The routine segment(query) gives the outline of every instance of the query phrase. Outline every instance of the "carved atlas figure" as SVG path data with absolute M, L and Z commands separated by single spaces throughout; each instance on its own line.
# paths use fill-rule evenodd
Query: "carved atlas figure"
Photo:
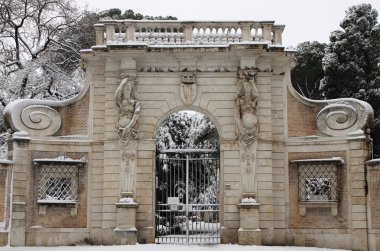
M 119 109 L 119 115 L 115 125 L 120 139 L 122 156 L 121 167 L 122 190 L 125 192 L 132 192 L 135 181 L 137 142 L 138 137 L 137 124 L 141 107 L 140 106 L 140 102 L 136 99 L 134 90 L 135 86 L 136 78 L 135 76 L 121 74 L 120 84 L 115 93 L 115 98 L 116 104 Z
M 255 164 L 257 144 L 257 138 L 258 128 L 256 112 L 257 100 L 259 94 L 255 82 L 255 73 L 248 71 L 238 70 L 237 83 L 238 88 L 237 97 L 235 100 L 235 118 L 237 126 L 237 132 L 236 132 L 238 144 L 241 150 L 242 164 L 243 189 L 245 193 L 253 193 L 254 178 L 255 172 Z

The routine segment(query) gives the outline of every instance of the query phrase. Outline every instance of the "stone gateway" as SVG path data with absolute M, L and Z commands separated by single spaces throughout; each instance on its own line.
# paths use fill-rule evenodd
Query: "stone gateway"
M 380 250 L 380 160 L 370 160 L 371 140 L 368 133 L 373 119 L 373 110 L 369 104 L 355 99 L 342 99 L 313 101 L 300 96 L 291 86 L 290 74 L 295 52 L 282 46 L 283 26 L 270 21 L 210 22 L 104 20 L 96 25 L 96 45 L 81 52 L 86 74 L 86 85 L 78 97 L 64 101 L 18 100 L 6 106 L 4 113 L 6 121 L 12 133 L 8 141 L 8 159 L 0 162 L 1 225 L 1 242 L 12 246 L 67 245 L 84 242 L 107 245 L 120 244 L 155 243 L 162 234 L 168 235 L 179 229 L 190 239 L 195 232 L 188 229 L 194 225 L 201 225 L 199 236 L 204 236 L 206 226 L 212 226 L 218 243 L 238 243 L 244 245 L 288 245 L 370 250 Z M 161 212 L 171 212 L 170 223 L 158 224 L 163 218 L 156 208 L 157 165 L 156 134 L 162 122 L 172 114 L 185 109 L 202 113 L 214 123 L 219 135 L 219 150 L 210 163 L 219 163 L 212 180 L 205 171 L 203 178 L 218 183 L 217 204 L 202 207 L 203 211 L 196 215 L 194 207 L 182 203 L 180 198 L 175 195 L 169 197 Z M 170 153 L 175 155 L 175 149 L 171 149 L 161 160 L 166 161 Z M 200 155 L 199 163 L 203 163 L 206 155 Z

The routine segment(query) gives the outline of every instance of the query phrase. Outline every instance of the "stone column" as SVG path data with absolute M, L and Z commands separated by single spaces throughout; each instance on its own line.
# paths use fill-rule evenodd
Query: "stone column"
M 27 205 L 27 194 L 30 194 L 27 190 L 28 169 L 30 166 L 31 161 L 30 152 L 28 148 L 30 139 L 28 134 L 25 132 L 15 132 L 12 137 L 9 141 L 10 147 L 11 152 L 14 163 L 13 184 L 13 194 L 11 199 L 11 203 L 12 207 L 11 213 L 10 246 L 26 246 L 26 229 L 27 221 L 26 223 Z
M 367 212 L 366 203 L 366 185 L 365 163 L 369 156 L 369 151 L 366 136 L 362 133 L 352 133 L 348 139 L 349 147 L 349 172 L 351 176 L 349 180 L 349 188 L 351 196 L 351 202 L 352 236 L 353 250 L 368 250 L 368 232 L 366 212 Z
M 117 226 L 115 230 L 115 244 L 120 245 L 133 245 L 137 243 L 136 215 L 136 211 L 138 204 L 133 201 L 132 194 L 126 193 L 122 193 L 122 197 L 119 202 L 115 204 L 117 209 Z
M 238 205 L 239 209 L 240 217 L 240 227 L 238 231 L 238 245 L 262 245 L 261 236 L 261 231 L 259 228 L 259 209 L 260 205 L 253 199 L 243 199 L 241 204 Z

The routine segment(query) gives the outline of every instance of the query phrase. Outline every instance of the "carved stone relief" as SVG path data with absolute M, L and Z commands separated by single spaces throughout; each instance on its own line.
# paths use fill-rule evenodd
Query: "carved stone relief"
M 120 139 L 121 157 L 122 157 L 121 164 L 121 170 L 122 192 L 128 192 L 132 193 L 134 188 L 136 167 L 137 161 L 136 157 L 137 153 L 138 135 L 137 124 L 141 107 L 140 108 L 140 103 L 135 96 L 135 90 L 136 76 L 132 75 L 121 75 L 120 83 L 115 93 L 116 104 L 119 109 L 118 117 L 116 123 L 116 128 Z
M 238 89 L 237 96 L 235 100 L 235 118 L 237 126 L 236 136 L 240 150 L 242 169 L 242 181 L 243 193 L 250 194 L 254 192 L 254 183 L 256 168 L 256 154 L 258 142 L 257 143 L 258 126 L 258 122 L 256 114 L 257 106 L 257 99 L 259 94 L 255 82 L 255 77 L 256 75 L 254 71 L 244 70 L 238 70 L 237 85 Z
M 192 73 L 182 73 L 181 75 L 180 73 L 180 78 L 181 84 L 180 89 L 180 93 L 182 100 L 183 101 L 185 105 L 191 105 L 195 99 L 196 95 L 196 74 Z

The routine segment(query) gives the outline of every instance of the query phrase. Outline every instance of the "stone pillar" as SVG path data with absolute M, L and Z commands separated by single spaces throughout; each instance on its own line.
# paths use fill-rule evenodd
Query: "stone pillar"
M 132 194 L 126 193 L 122 193 L 122 197 L 119 202 L 115 204 L 117 209 L 117 226 L 115 230 L 115 244 L 120 245 L 133 245 L 137 243 L 136 215 L 136 211 L 138 204 L 134 202 Z
M 133 42 L 135 39 L 135 26 L 134 26 L 130 24 L 127 29 L 126 34 L 127 35 L 126 38 L 126 42 Z
M 187 25 L 184 30 L 185 40 L 186 43 L 191 43 L 192 41 L 192 35 L 193 31 L 192 26 Z
M 115 37 L 115 26 L 113 25 L 108 25 L 104 26 L 106 27 L 106 42 L 110 42 L 114 41 Z
M 285 26 L 276 26 L 272 27 L 274 28 L 274 43 L 280 45 L 282 44 L 282 34 L 284 30 Z
M 349 172 L 351 176 L 349 180 L 349 188 L 351 196 L 351 202 L 352 236 L 353 250 L 368 250 L 368 239 L 367 237 L 368 233 L 366 212 L 367 214 L 366 201 L 366 182 L 365 163 L 368 158 L 369 154 L 367 139 L 365 135 L 359 131 L 359 133 L 352 133 L 348 139 L 349 147 Z
M 257 203 L 255 199 L 249 199 L 247 198 L 242 200 L 242 203 L 238 205 L 239 209 L 240 217 L 240 227 L 238 231 L 238 245 L 262 245 L 261 235 L 261 231 L 259 228 L 259 210 L 260 204 Z
M 251 39 L 250 40 L 250 35 L 251 29 L 249 25 L 246 25 L 242 27 L 242 40 L 245 41 L 250 41 Z
M 98 24 L 94 25 L 96 36 L 96 45 L 104 45 L 104 33 L 105 29 L 103 24 Z
M 30 164 L 30 152 L 28 148 L 30 139 L 26 132 L 15 132 L 12 137 L 9 141 L 12 156 L 14 164 L 13 183 L 13 194 L 11 199 L 12 207 L 11 213 L 10 246 L 26 246 L 26 229 L 27 221 L 26 223 L 27 205 L 27 192 L 29 195 L 29 191 L 27 191 L 27 182 Z
M 274 24 L 270 23 L 264 23 L 262 27 L 263 27 L 263 31 L 262 29 L 263 35 L 263 39 L 266 41 L 271 41 L 272 39 L 271 31 L 272 29 L 272 25 Z

